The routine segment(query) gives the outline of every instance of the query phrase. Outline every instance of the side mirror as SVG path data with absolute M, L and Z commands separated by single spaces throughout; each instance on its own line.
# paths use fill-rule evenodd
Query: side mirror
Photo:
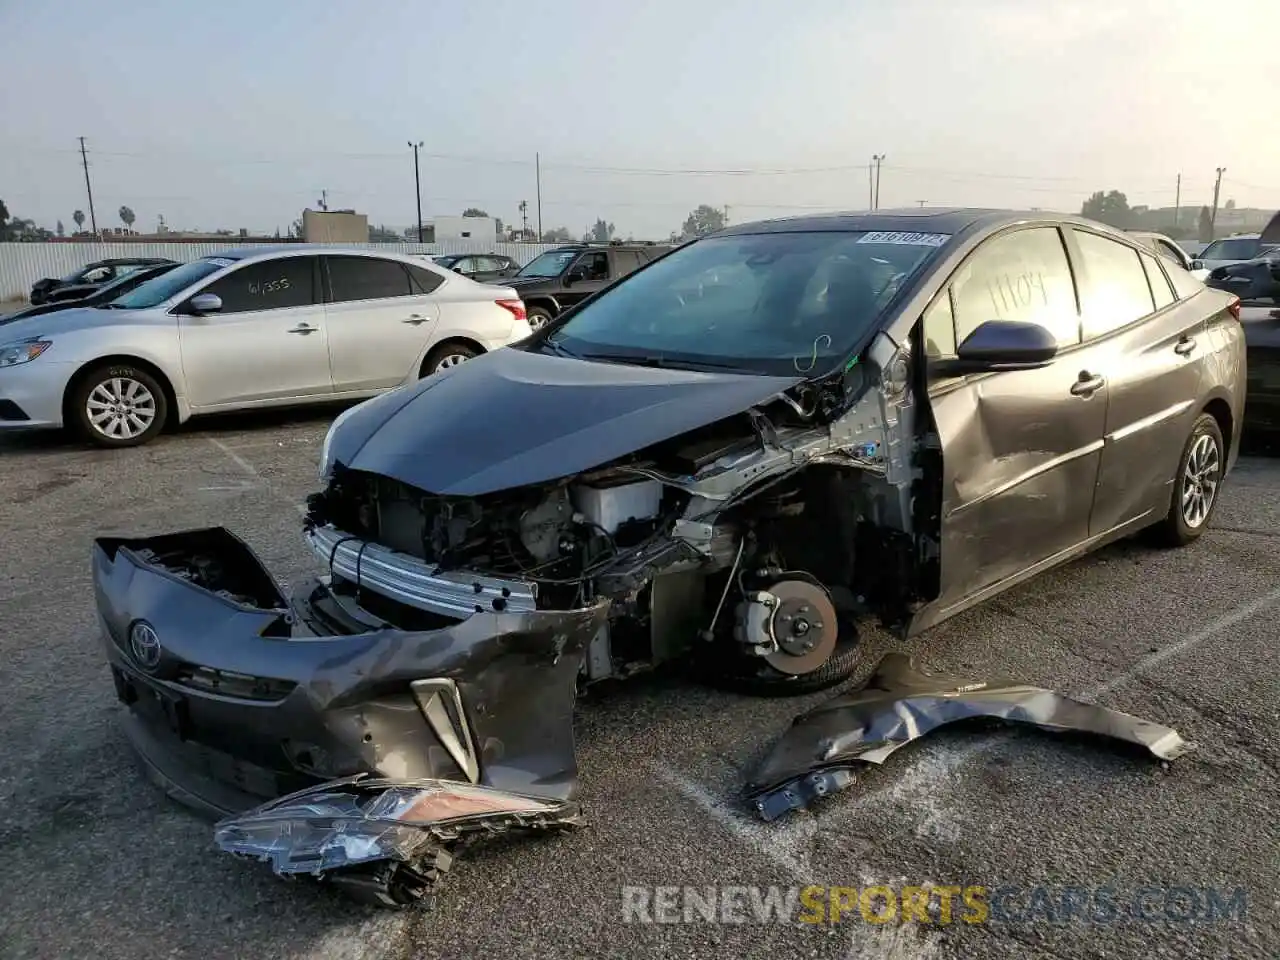
M 188 304 L 188 311 L 193 315 L 198 316 L 221 311 L 224 304 L 218 295 L 209 293 L 200 293 L 191 298 Z
M 972 331 L 958 347 L 955 360 L 942 360 L 936 365 L 944 375 L 1029 369 L 1035 369 L 1047 365 L 1058 353 L 1058 344 L 1048 329 L 1038 324 L 1019 321 L 991 320 L 980 325 Z
M 1204 265 L 1202 261 L 1198 259 L 1195 259 L 1191 261 L 1189 269 L 1193 270 L 1204 269 Z

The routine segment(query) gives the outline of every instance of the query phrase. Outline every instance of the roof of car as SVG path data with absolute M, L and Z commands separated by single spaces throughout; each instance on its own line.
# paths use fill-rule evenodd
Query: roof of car
M 720 231 L 719 235 L 751 234 L 756 233 L 818 231 L 865 231 L 910 232 L 955 234 L 972 227 L 993 227 L 1025 220 L 1048 220 L 1072 222 L 1088 222 L 1072 215 L 1051 213 L 979 208 L 918 208 L 909 208 L 839 212 L 804 215 L 737 224 Z
M 415 256 L 391 250 L 386 251 L 368 247 L 350 246 L 339 246 L 315 243 L 288 243 L 270 244 L 265 243 L 217 251 L 206 255 L 205 259 L 216 258 L 237 260 L 269 255 L 326 253 L 331 254 L 377 256 Z M 419 256 L 430 257 L 424 254 Z

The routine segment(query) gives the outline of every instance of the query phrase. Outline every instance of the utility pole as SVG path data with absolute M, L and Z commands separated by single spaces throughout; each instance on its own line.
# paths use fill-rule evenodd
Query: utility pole
M 726 204 L 723 208 L 723 225 L 727 227 L 729 223 L 729 213 L 730 207 Z
M 538 241 L 541 242 L 543 235 L 542 215 L 541 204 L 540 169 L 540 153 L 536 152 L 535 157 L 536 202 L 536 216 L 538 236 Z
M 1216 177 L 1213 198 L 1213 204 L 1211 218 L 1211 241 L 1216 230 L 1216 217 L 1218 210 L 1221 180 L 1226 168 L 1220 167 L 1216 169 Z
M 522 200 L 518 208 L 520 212 L 522 221 L 522 229 L 521 238 L 527 240 L 528 226 L 528 220 L 527 213 L 528 205 L 527 200 Z
M 327 211 L 327 190 L 322 189 L 320 198 L 318 201 L 318 205 L 321 211 Z
M 868 166 L 868 210 L 874 209 L 874 176 L 876 156 L 874 154 L 871 162 Z
M 413 149 L 414 157 L 415 191 L 416 201 L 418 241 L 421 245 L 424 241 L 424 234 L 421 203 L 419 160 L 419 149 L 424 145 L 422 140 L 416 143 L 409 141 L 408 146 Z
M 1180 213 L 1181 173 L 1178 173 L 1176 181 L 1175 206 L 1174 228 L 1178 228 Z
M 920 208 L 923 208 L 926 204 L 927 201 L 923 200 L 918 200 L 917 202 Z
M 873 209 L 879 209 L 880 178 L 882 161 L 885 159 L 885 155 L 874 155 L 873 159 L 875 163 L 874 193 L 873 200 Z
M 88 168 L 84 137 L 79 137 L 80 148 L 87 192 L 91 224 L 93 234 L 97 237 L 96 217 L 95 213 L 91 186 Z

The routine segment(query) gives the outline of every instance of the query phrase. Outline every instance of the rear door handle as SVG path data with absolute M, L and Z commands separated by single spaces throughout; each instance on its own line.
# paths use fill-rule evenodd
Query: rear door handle
M 418 325 L 427 321 L 428 318 L 417 314 L 412 314 L 407 318 L 403 319 L 402 322 L 407 324 Z
M 1086 371 L 1081 371 L 1077 380 L 1071 387 L 1070 391 L 1074 396 L 1089 397 L 1105 385 L 1105 379 L 1100 376 L 1096 376 Z
M 1174 348 L 1175 352 L 1182 356 L 1188 356 L 1196 349 L 1197 343 L 1195 339 L 1189 336 L 1183 336 L 1177 343 Z
M 319 328 L 305 323 L 301 323 L 297 326 L 289 329 L 288 332 L 296 334 L 300 334 L 304 335 L 316 332 Z

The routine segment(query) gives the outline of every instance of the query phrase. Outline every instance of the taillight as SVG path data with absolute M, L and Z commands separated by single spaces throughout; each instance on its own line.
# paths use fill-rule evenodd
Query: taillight
M 1227 308 L 1235 320 L 1240 321 L 1241 319 L 1241 302 L 1239 297 L 1234 297 L 1234 295 L 1229 303 L 1228 302 Z
M 519 299 L 499 299 L 494 302 L 501 307 L 511 312 L 516 320 L 521 321 L 527 321 L 527 312 L 523 301 Z

